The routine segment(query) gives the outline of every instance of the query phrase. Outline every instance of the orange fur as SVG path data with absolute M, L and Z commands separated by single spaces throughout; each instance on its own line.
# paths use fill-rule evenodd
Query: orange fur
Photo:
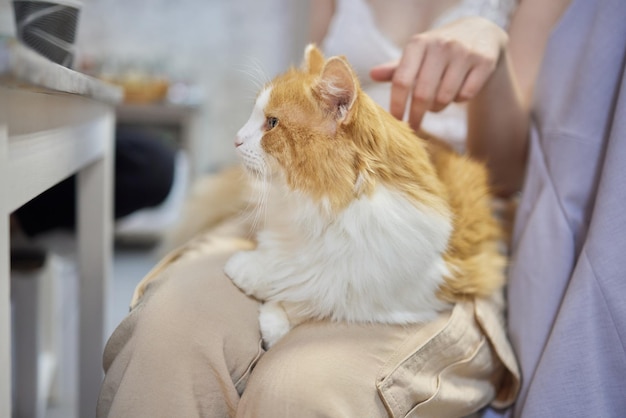
M 454 300 L 466 295 L 488 296 L 504 284 L 505 257 L 499 252 L 499 244 L 503 238 L 500 224 L 493 216 L 491 208 L 491 196 L 488 186 L 487 171 L 482 164 L 440 146 L 435 145 L 430 147 L 432 160 L 441 181 L 447 189 L 448 201 L 453 213 L 453 229 L 445 259 L 452 267 L 453 276 L 446 278 L 446 284 L 441 288 L 440 297 L 446 300 Z
M 402 192 L 413 201 L 429 208 L 452 221 L 453 231 L 444 257 L 452 273 L 440 290 L 439 297 L 450 302 L 469 295 L 487 296 L 503 285 L 504 258 L 498 251 L 498 241 L 501 237 L 499 226 L 491 213 L 486 171 L 483 166 L 446 148 L 418 138 L 406 123 L 399 121 L 373 102 L 360 88 L 357 78 L 344 58 L 334 57 L 325 61 L 319 49 L 309 46 L 307 50 L 303 69 L 292 69 L 274 81 L 271 97 L 265 109 L 266 116 L 278 117 L 279 124 L 264 134 L 261 144 L 265 152 L 273 156 L 285 170 L 287 184 L 293 189 L 302 191 L 316 200 L 327 199 L 333 212 L 341 211 L 355 199 L 373 192 L 377 184 L 384 184 Z

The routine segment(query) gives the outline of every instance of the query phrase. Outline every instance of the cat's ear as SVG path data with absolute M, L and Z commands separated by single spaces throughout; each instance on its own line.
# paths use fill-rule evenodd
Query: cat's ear
M 325 64 L 321 72 L 320 78 L 314 86 L 314 91 L 340 123 L 348 121 L 358 93 L 358 81 L 356 76 L 347 61 L 342 57 L 331 57 Z
M 312 43 L 307 46 L 305 50 L 303 66 L 303 70 L 311 74 L 319 74 L 324 66 L 325 59 L 323 54 L 318 48 L 315 44 Z

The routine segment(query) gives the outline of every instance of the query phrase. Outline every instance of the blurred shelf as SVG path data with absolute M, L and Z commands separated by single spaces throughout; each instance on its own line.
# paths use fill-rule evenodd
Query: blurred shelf
M 116 106 L 116 114 L 118 123 L 135 123 L 158 124 L 177 124 L 184 123 L 187 118 L 191 118 L 200 110 L 200 106 L 196 105 L 185 105 L 173 104 L 166 102 L 157 102 L 155 103 L 121 103 Z

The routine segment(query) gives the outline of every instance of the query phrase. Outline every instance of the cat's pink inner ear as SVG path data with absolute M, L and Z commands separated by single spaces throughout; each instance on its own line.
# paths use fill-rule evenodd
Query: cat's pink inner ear
M 311 74 L 319 74 L 324 66 L 325 59 L 323 54 L 315 44 L 309 44 L 305 50 L 304 63 L 303 67 L 305 71 Z
M 317 85 L 318 93 L 332 109 L 337 111 L 338 119 L 343 120 L 347 117 L 355 102 L 357 95 L 357 79 L 346 60 L 340 57 L 333 57 L 328 60 L 322 70 L 321 76 Z

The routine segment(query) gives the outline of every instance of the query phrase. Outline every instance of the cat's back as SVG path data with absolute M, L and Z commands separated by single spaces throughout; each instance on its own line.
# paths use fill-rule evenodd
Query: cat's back
M 500 250 L 503 237 L 501 225 L 494 215 L 492 208 L 493 196 L 490 189 L 487 169 L 484 164 L 465 155 L 460 155 L 447 144 L 436 138 L 425 139 L 429 155 L 438 177 L 446 191 L 447 198 L 452 214 L 453 231 L 450 239 L 449 248 L 446 255 L 447 261 L 456 267 L 457 275 L 447 280 L 441 292 L 445 298 L 454 300 L 466 295 L 488 296 L 501 287 L 504 283 L 504 268 L 507 260 Z

